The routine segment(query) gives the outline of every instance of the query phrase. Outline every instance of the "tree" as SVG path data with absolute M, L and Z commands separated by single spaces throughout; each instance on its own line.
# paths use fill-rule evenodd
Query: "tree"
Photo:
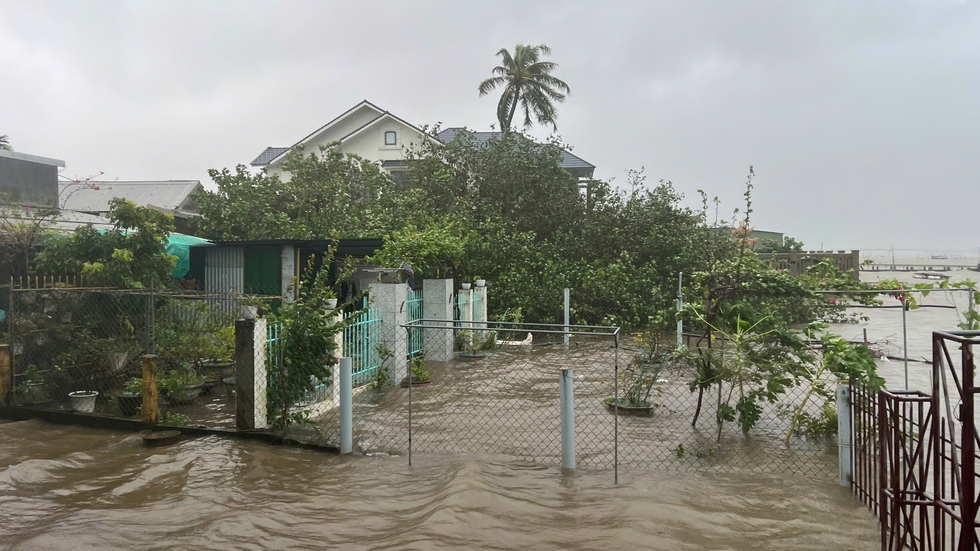
M 513 119 L 519 107 L 524 116 L 523 128 L 532 127 L 532 114 L 539 124 L 551 125 L 556 131 L 557 110 L 554 103 L 562 103 L 570 92 L 569 86 L 563 81 L 550 74 L 558 67 L 556 63 L 540 60 L 542 54 L 550 56 L 551 50 L 545 45 L 531 45 L 517 44 L 512 55 L 505 47 L 496 54 L 502 58 L 501 65 L 496 66 L 492 72 L 494 76 L 480 83 L 479 92 L 481 97 L 498 88 L 503 88 L 497 108 L 497 118 L 502 132 L 506 135 L 510 131 Z
M 172 283 L 171 274 L 177 258 L 166 253 L 166 241 L 174 227 L 172 215 L 137 205 L 130 201 L 120 198 L 115 198 L 110 201 L 109 219 L 115 224 L 113 229 L 101 232 L 90 224 L 77 229 L 70 236 L 50 239 L 43 250 L 35 258 L 38 273 L 46 275 L 83 275 L 93 284 L 117 287 L 140 288 L 149 286 L 166 287 Z
M 4 264 L 12 267 L 11 275 L 18 271 L 22 275 L 30 275 L 32 254 L 40 245 L 41 239 L 58 216 L 58 209 L 40 208 L 21 204 L 5 194 L 0 194 L 0 260 Z
M 222 240 L 291 239 L 324 239 L 337 233 L 344 237 L 373 237 L 382 234 L 378 200 L 395 183 L 377 164 L 352 154 L 345 154 L 336 147 L 322 147 L 320 154 L 303 155 L 300 151 L 291 152 L 280 166 L 291 176 L 286 182 L 277 175 L 251 174 L 245 166 L 239 165 L 233 172 L 228 169 L 208 171 L 217 186 L 217 192 L 206 191 L 198 197 L 201 217 L 197 222 L 200 235 L 205 238 Z
M 12 151 L 13 149 L 10 143 L 8 135 L 0 135 L 0 150 L 5 150 Z

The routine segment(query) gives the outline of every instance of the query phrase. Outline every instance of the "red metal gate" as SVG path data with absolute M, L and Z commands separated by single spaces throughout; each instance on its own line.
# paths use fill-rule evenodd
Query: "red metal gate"
M 919 550 L 940 551 L 979 551 L 980 547 L 977 531 L 977 467 L 980 442 L 976 429 L 975 397 L 977 393 L 973 347 L 980 344 L 980 332 L 934 332 L 933 338 L 932 392 L 879 390 L 875 393 L 852 383 L 852 490 L 878 516 L 881 523 L 881 547 L 883 551 Z

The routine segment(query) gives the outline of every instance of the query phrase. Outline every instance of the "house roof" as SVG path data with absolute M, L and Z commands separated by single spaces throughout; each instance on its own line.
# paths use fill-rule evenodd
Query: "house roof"
M 65 161 L 56 159 L 21 153 L 18 152 L 0 149 L 0 157 L 2 157 L 36 163 L 60 167 L 65 167 Z
M 289 147 L 273 147 L 269 146 L 262 153 L 251 162 L 251 166 L 264 166 L 268 164 L 273 160 L 289 150 Z
M 595 166 L 566 150 L 561 148 L 560 152 L 561 158 L 559 165 L 577 177 L 589 178 L 593 176 Z M 435 136 L 444 143 L 449 143 L 455 140 L 458 135 L 465 133 L 471 136 L 478 142 L 486 142 L 492 139 L 498 139 L 503 136 L 501 132 L 476 132 L 460 127 L 446 128 Z
M 164 211 L 178 211 L 186 208 L 192 195 L 203 189 L 198 180 L 172 180 L 168 181 L 91 181 L 84 184 L 77 184 L 73 182 L 59 182 L 59 194 L 63 209 L 93 213 L 109 213 L 109 202 L 116 197 L 125 198 L 141 206 L 151 206 Z
M 303 240 L 281 239 L 279 240 L 254 240 L 232 241 L 214 241 L 208 244 L 219 247 L 259 246 L 264 245 L 293 246 L 305 250 L 320 252 L 326 251 L 334 244 L 334 240 Z M 336 256 L 368 256 L 372 255 L 383 246 L 383 239 L 377 238 L 352 238 L 350 239 L 341 239 L 336 242 L 337 247 Z

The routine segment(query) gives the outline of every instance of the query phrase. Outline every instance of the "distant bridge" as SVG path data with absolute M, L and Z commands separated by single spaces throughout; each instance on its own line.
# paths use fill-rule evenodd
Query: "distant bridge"
M 954 264 L 944 261 L 938 261 L 934 259 L 915 263 L 883 263 L 879 264 L 875 263 L 860 266 L 860 271 L 879 272 L 946 272 L 958 270 L 963 270 L 980 271 L 980 264 Z

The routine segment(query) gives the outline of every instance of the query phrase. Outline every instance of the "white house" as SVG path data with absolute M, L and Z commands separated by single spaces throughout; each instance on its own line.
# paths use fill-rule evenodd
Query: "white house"
M 416 126 L 365 100 L 289 147 L 267 147 L 250 165 L 263 168 L 270 174 L 283 174 L 278 165 L 292 148 L 301 147 L 304 154 L 319 152 L 320 146 L 339 141 L 341 150 L 380 163 L 383 168 L 394 175 L 406 168 L 404 161 L 408 150 L 428 139 L 436 143 L 448 143 L 465 130 L 461 128 L 447 128 L 435 136 L 428 135 Z M 561 166 L 576 178 L 587 179 L 593 176 L 595 166 L 562 149 Z M 485 141 L 501 134 L 493 132 L 472 132 L 476 140 Z

